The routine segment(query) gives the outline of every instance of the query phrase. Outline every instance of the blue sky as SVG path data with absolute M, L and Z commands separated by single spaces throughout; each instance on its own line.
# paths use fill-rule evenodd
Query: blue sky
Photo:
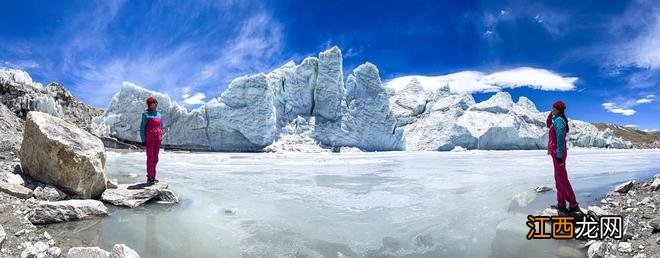
M 541 89 L 528 87 L 504 88 L 515 97 L 527 96 L 545 111 L 558 98 L 568 103 L 568 117 L 589 121 L 634 125 L 642 129 L 660 129 L 660 110 L 660 5 L 651 1 L 471 1 L 345 1 L 115 1 L 2 1 L 0 5 L 4 11 L 0 19 L 0 66 L 24 69 L 38 82 L 59 81 L 86 102 L 98 107 L 106 107 L 112 95 L 127 81 L 168 94 L 176 101 L 196 108 L 196 103 L 218 96 L 234 77 L 269 71 L 291 60 L 298 62 L 333 45 L 338 45 L 343 50 L 345 74 L 366 61 L 377 64 L 383 81 L 406 75 L 441 75 L 465 71 L 476 71 L 489 74 L 521 67 L 542 69 L 562 78 L 577 78 L 570 90 Z M 492 93 L 474 92 L 477 100 L 487 99 Z M 541 77 L 528 79 L 545 80 Z

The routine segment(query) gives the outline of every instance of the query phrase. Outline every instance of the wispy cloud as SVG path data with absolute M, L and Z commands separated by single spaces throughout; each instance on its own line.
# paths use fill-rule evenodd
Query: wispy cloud
M 568 91 L 576 89 L 575 82 L 579 79 L 576 77 L 565 77 L 549 70 L 527 67 L 518 68 L 486 74 L 474 71 L 466 71 L 439 76 L 424 76 L 416 75 L 399 77 L 388 81 L 385 85 L 396 90 L 404 88 L 407 85 L 414 79 L 418 81 L 423 87 L 430 89 L 448 85 L 453 92 L 493 92 L 508 88 L 527 87 L 540 90 L 549 91 Z
M 637 111 L 632 108 L 641 104 L 646 104 L 651 103 L 655 101 L 655 95 L 651 94 L 639 99 L 628 99 L 618 103 L 608 102 L 602 103 L 602 107 L 609 112 L 626 116 L 630 116 L 634 115 Z
M 280 64 L 283 45 L 283 27 L 260 2 L 250 3 L 242 1 L 208 1 L 170 4 L 164 3 L 160 4 L 130 5 L 124 0 L 96 2 L 91 10 L 69 18 L 62 28 L 57 29 L 56 38 L 63 41 L 59 45 L 37 48 L 35 44 L 29 44 L 16 50 L 34 49 L 46 52 L 46 61 L 42 60 L 42 72 L 50 80 L 60 80 L 59 76 L 66 73 L 68 82 L 66 86 L 71 89 L 86 102 L 98 107 L 106 106 L 113 94 L 120 89 L 123 81 L 130 81 L 149 89 L 165 93 L 190 106 L 198 105 L 208 96 L 218 95 L 234 78 L 244 75 L 267 71 Z M 125 12 L 128 7 L 140 9 L 141 19 L 131 22 L 130 29 L 122 28 L 123 24 L 130 14 Z M 33 67 L 38 63 L 22 62 L 11 62 L 4 65 L 18 68 Z M 186 86 L 195 89 L 195 93 L 189 93 L 185 98 L 181 91 Z
M 200 92 L 197 92 L 192 95 L 190 95 L 190 87 L 184 87 L 183 92 L 184 90 L 184 94 L 182 96 L 184 103 L 190 105 L 200 105 L 205 103 L 204 99 L 206 98 L 205 94 Z

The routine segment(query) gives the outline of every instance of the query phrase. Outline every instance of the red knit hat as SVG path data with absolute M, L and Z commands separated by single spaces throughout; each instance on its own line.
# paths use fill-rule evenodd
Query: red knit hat
M 566 108 L 566 105 L 560 100 L 556 101 L 553 105 L 553 107 L 560 111 L 560 112 L 564 112 Z
M 148 97 L 146 101 L 147 105 L 150 105 L 152 103 L 158 103 L 156 99 L 153 97 Z

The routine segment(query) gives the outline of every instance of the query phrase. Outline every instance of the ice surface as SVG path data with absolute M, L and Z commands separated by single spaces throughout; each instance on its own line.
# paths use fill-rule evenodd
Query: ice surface
M 539 194 L 533 191 L 537 185 L 555 186 L 551 162 L 545 151 L 467 151 L 453 152 L 283 153 L 193 153 L 165 152 L 161 154 L 158 170 L 159 179 L 170 184 L 170 188 L 181 195 L 181 203 L 177 206 L 151 204 L 136 210 L 117 209 L 108 217 L 98 222 L 82 222 L 76 227 L 70 225 L 53 231 L 74 238 L 84 238 L 87 245 L 99 245 L 106 249 L 119 242 L 127 243 L 145 257 L 281 257 L 297 255 L 311 257 L 371 257 L 390 254 L 394 257 L 551 257 L 559 246 L 576 244 L 571 242 L 546 240 L 529 241 L 524 238 L 528 230 L 525 224 L 527 214 L 538 214 L 555 201 L 554 191 Z M 569 176 L 582 205 L 600 201 L 600 197 L 615 184 L 632 178 L 649 177 L 660 171 L 660 150 L 601 150 L 571 149 L 567 161 Z M 107 162 L 108 176 L 124 183 L 136 181 L 128 174 L 144 172 L 145 154 L 108 152 Z

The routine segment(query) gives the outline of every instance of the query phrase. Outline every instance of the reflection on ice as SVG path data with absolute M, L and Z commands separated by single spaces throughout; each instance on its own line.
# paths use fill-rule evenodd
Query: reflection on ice
M 106 249 L 117 243 L 126 243 L 145 257 L 369 257 L 548 257 L 567 254 L 584 255 L 575 247 L 576 241 L 526 240 L 526 214 L 537 214 L 554 202 L 554 191 L 536 193 L 533 189 L 539 185 L 555 186 L 551 163 L 544 151 L 468 151 L 464 152 L 404 152 L 293 154 L 241 153 L 182 153 L 166 152 L 161 155 L 157 176 L 181 196 L 181 203 L 176 206 L 151 204 L 135 209 L 116 208 L 110 216 L 87 228 L 69 230 L 65 226 L 57 233 L 87 240 L 84 244 L 98 245 Z M 614 184 L 631 178 L 648 177 L 660 171 L 660 150 L 640 151 L 572 150 L 568 158 L 569 173 L 580 202 L 584 204 L 595 201 Z M 143 180 L 144 153 L 125 153 L 109 152 L 107 166 L 109 177 L 127 183 Z M 139 174 L 138 178 L 128 177 L 130 173 Z

